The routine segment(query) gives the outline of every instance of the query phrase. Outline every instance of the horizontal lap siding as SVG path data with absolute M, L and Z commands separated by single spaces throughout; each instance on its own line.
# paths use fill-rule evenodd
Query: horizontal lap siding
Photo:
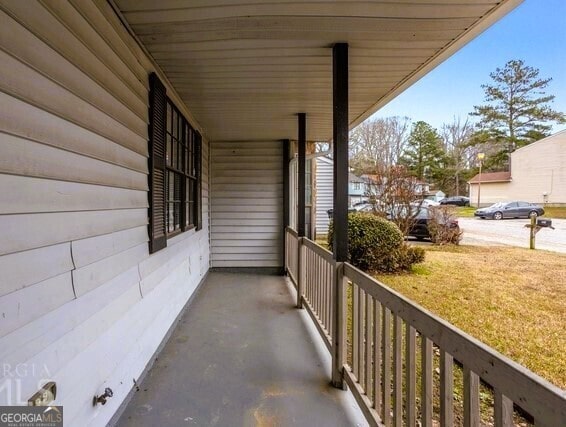
M 106 1 L 72 0 L 68 2 L 0 2 L 0 106 L 0 273 L 0 361 L 5 368 L 0 374 L 0 405 L 23 403 L 37 391 L 38 383 L 47 378 L 57 383 L 57 405 L 64 405 L 66 425 L 106 425 L 150 360 L 170 326 L 209 268 L 208 182 L 209 144 L 203 140 L 202 231 L 191 230 L 168 240 L 168 247 L 150 256 L 148 252 L 148 203 L 147 80 L 154 67 L 117 19 Z M 106 386 L 113 388 L 114 396 L 107 405 L 92 408 L 92 396 L 102 392 Z M 32 367 L 15 388 L 9 369 L 21 364 Z M 166 88 L 174 100 L 179 99 L 171 87 Z M 190 117 L 185 105 L 178 106 Z
M 329 220 L 327 211 L 333 207 L 333 165 L 331 161 L 323 158 L 318 158 L 316 166 L 316 234 L 326 234 L 328 231 Z
M 211 150 L 211 267 L 278 267 L 282 265 L 283 190 L 282 157 L 282 146 L 280 142 L 212 142 Z

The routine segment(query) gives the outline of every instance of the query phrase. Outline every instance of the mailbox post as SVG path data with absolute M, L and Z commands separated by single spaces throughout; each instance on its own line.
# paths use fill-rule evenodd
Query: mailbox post
M 530 224 L 524 226 L 530 228 L 530 249 L 534 250 L 535 246 L 536 234 L 543 228 L 549 228 L 554 230 L 551 219 L 546 219 L 538 218 L 532 215 Z

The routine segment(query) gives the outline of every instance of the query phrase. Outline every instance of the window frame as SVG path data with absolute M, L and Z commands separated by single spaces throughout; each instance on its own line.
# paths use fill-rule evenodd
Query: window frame
M 148 161 L 149 171 L 148 177 L 149 187 L 149 225 L 148 223 L 150 253 L 156 252 L 167 246 L 167 240 L 184 232 L 194 229 L 198 231 L 202 229 L 202 136 L 191 124 L 172 99 L 167 96 L 166 89 L 156 73 L 151 73 L 149 77 L 150 86 L 149 101 L 149 157 Z
M 200 142 L 195 130 L 169 97 L 167 97 L 166 104 L 166 130 L 165 134 L 166 206 L 166 236 L 169 238 L 198 227 L 200 200 L 198 200 L 199 174 L 202 160 L 199 155 L 201 150 L 197 146 Z M 172 218 L 174 222 L 172 228 L 170 222 Z M 173 206 L 173 213 L 169 212 Z M 170 184 L 173 178 L 173 185 Z

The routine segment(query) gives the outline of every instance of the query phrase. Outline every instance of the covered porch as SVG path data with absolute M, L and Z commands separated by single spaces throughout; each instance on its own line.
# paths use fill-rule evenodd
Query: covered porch
M 0 362 L 9 366 L 42 366 L 43 370 L 13 378 L 5 368 L 0 386 L 0 406 L 31 403 L 64 405 L 66 426 L 106 426 L 109 420 L 124 425 L 417 425 L 480 425 L 480 385 L 487 384 L 493 392 L 493 424 L 510 427 L 519 407 L 538 425 L 557 426 L 566 424 L 565 394 L 347 263 L 348 132 L 519 4 L 521 0 L 308 1 L 186 0 L 85 0 L 24 2 L 0 0 L 2 59 L 0 93 L 4 109 L 0 117 L 0 182 L 3 186 L 0 215 Z M 307 146 L 317 142 L 332 143 L 335 253 L 330 253 L 307 238 Z M 463 369 L 462 418 L 455 412 L 455 369 Z M 116 417 L 129 393 L 135 395 L 120 418 Z M 48 395 L 42 392 L 45 383 L 56 385 Z M 290 161 L 297 163 L 291 180 Z
M 282 276 L 248 273 L 227 273 L 211 272 L 188 308 L 180 318 L 171 336 L 144 379 L 139 383 L 127 408 L 118 421 L 117 426 L 177 426 L 181 425 L 210 426 L 336 426 L 365 425 L 364 419 L 351 395 L 332 387 L 330 383 L 330 357 L 321 339 L 304 311 L 295 310 L 295 291 Z

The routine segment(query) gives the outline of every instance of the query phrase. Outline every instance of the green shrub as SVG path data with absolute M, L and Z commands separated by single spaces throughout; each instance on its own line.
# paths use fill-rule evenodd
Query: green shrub
M 348 259 L 351 264 L 364 271 L 372 273 L 377 272 L 395 272 L 403 270 L 409 270 L 413 264 L 424 261 L 424 252 L 423 248 L 410 247 L 404 241 L 403 235 L 398 227 L 393 223 L 383 218 L 367 213 L 349 213 L 348 218 Z M 328 234 L 328 247 L 332 250 L 334 226 L 331 222 Z

